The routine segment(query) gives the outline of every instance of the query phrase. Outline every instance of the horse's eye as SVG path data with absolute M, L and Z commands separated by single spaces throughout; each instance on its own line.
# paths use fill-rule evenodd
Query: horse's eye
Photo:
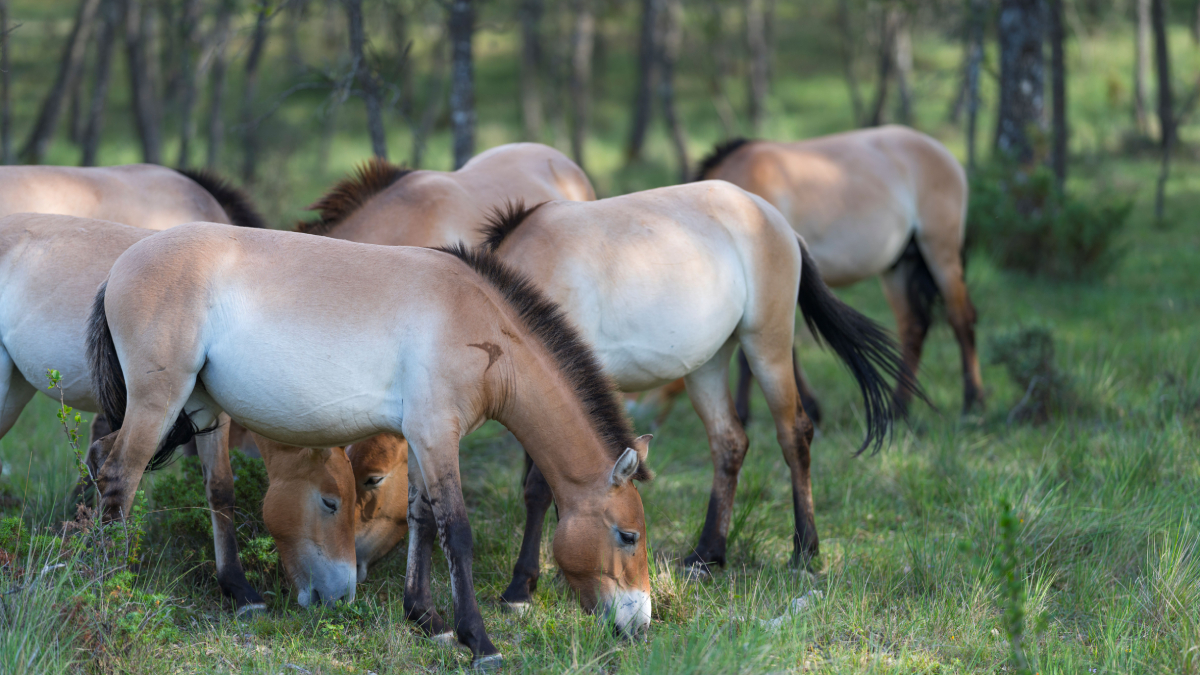
M 325 508 L 331 513 L 336 513 L 338 509 L 338 502 L 335 500 L 323 497 L 322 498 L 322 502 Z
M 621 545 L 624 547 L 632 547 L 636 545 L 639 539 L 639 533 L 622 531 L 618 530 L 617 534 Z
M 364 482 L 365 487 L 375 487 L 382 483 L 385 477 L 383 476 L 370 476 Z

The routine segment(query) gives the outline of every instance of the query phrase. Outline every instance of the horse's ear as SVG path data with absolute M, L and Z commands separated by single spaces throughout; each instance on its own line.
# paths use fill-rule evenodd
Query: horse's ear
M 633 442 L 633 448 L 637 453 L 639 463 L 644 463 L 647 459 L 649 448 L 649 443 L 653 438 L 653 434 L 646 434 L 637 438 Z
M 627 448 L 617 461 L 612 471 L 610 478 L 610 482 L 613 487 L 620 487 L 626 484 L 637 472 L 640 463 L 638 451 L 632 448 Z

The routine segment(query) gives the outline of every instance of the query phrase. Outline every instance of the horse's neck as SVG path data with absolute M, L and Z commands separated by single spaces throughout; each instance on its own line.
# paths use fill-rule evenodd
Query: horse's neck
M 497 389 L 505 392 L 504 399 L 497 408 L 495 419 L 511 431 L 533 460 L 550 485 L 561 508 L 569 510 L 577 488 L 602 480 L 615 461 L 605 449 L 602 437 L 595 431 L 593 423 L 575 391 L 557 370 L 549 356 L 535 354 L 525 348 L 513 355 L 512 369 L 505 376 L 509 381 Z

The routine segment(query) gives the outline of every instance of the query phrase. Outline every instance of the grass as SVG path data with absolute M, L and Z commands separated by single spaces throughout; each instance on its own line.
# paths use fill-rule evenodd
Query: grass
M 1121 191 L 1138 196 L 1122 262 L 1106 277 L 1084 283 L 1054 283 L 1004 273 L 976 253 L 967 271 L 986 365 L 988 337 L 1024 325 L 1049 326 L 1057 340 L 1058 362 L 1089 402 L 1085 412 L 1040 426 L 1009 426 L 1005 418 L 1022 394 L 999 366 L 984 365 L 988 413 L 965 421 L 956 416 L 961 395 L 957 347 L 944 322 L 933 329 L 924 354 L 922 379 L 939 411 L 922 409 L 879 456 L 852 457 L 863 430 L 857 390 L 835 358 L 802 338 L 801 358 L 828 416 L 814 445 L 814 496 L 822 551 L 816 576 L 789 570 L 791 515 L 788 475 L 763 400 L 756 394 L 727 567 L 708 583 L 684 583 L 672 566 L 699 536 L 712 469 L 702 427 L 689 405 L 679 404 L 653 441 L 649 459 L 659 478 L 642 488 L 653 558 L 654 620 L 648 642 L 618 642 L 579 609 L 543 547 L 543 578 L 532 612 L 519 617 L 500 612 L 497 602 L 519 545 L 523 517 L 520 450 L 502 429 L 491 423 L 463 442 L 463 475 L 475 540 L 475 580 L 487 628 L 512 671 L 563 673 L 952 673 L 1011 672 L 1004 595 L 993 568 L 1004 547 L 1003 504 L 1012 504 L 1015 577 L 1023 583 L 1027 649 L 1038 673 L 1200 673 L 1200 317 L 1195 271 L 1200 243 L 1200 167 L 1184 154 L 1169 185 L 1166 226 L 1152 222 L 1153 156 L 1119 155 L 1129 96 L 1110 83 L 1123 80 L 1132 51 L 1128 33 L 1099 31 L 1072 47 L 1073 190 L 1084 196 Z M 211 564 L 173 557 L 170 539 L 161 535 L 145 543 L 150 556 L 134 577 L 113 566 L 110 585 L 88 581 L 81 558 L 23 590 L 51 553 L 38 550 L 0 570 L 0 671 L 7 672 L 264 673 L 450 672 L 469 667 L 469 656 L 420 639 L 402 616 L 404 550 L 376 565 L 353 605 L 301 612 L 283 583 L 264 581 L 271 613 L 238 623 L 220 600 Z M 0 516 L 16 515 L 43 533 L 75 513 L 68 501 L 75 465 L 49 399 L 39 396 L 0 444 Z M 836 65 L 814 57 L 830 39 L 798 3 L 779 19 L 800 37 L 781 45 L 779 62 L 800 64 L 776 81 L 768 136 L 795 137 L 845 129 L 848 106 Z M 315 99 L 295 99 L 282 112 L 257 195 L 281 223 L 367 152 L 365 134 L 348 107 L 328 166 L 314 171 L 315 140 L 282 150 L 279 137 L 313 129 Z M 598 187 L 605 195 L 670 182 L 667 138 L 656 128 L 643 165 L 621 167 L 624 99 L 601 97 L 588 150 Z M 962 154 L 961 131 L 942 122 L 957 50 L 944 40 L 917 40 L 918 123 Z M 514 82 L 509 42 L 481 37 L 481 51 L 504 56 L 480 62 L 481 106 L 480 147 L 516 139 L 516 104 L 498 93 Z M 720 135 L 700 82 L 680 84 L 695 154 Z M 887 326 L 893 321 L 877 285 L 865 282 L 839 295 Z M 47 25 L 31 19 L 13 38 L 17 85 L 26 87 L 34 55 L 20 51 Z M 820 589 L 824 598 L 771 629 L 760 622 L 782 616 L 793 599 Z M 137 159 L 129 138 L 115 133 L 101 155 L 108 163 Z M 433 591 L 443 613 L 450 607 L 448 577 L 439 551 Z M 446 169 L 448 144 L 444 129 L 430 143 L 430 162 Z M 612 70 L 600 84 L 613 92 L 628 66 L 612 49 Z M 1175 41 L 1181 72 L 1196 56 L 1181 31 Z M 74 151 L 59 141 L 52 160 L 73 163 Z M 86 613 L 71 610 L 80 598 L 103 598 Z M 1183 134 L 1194 142 L 1200 130 L 1192 123 Z M 392 127 L 402 157 L 402 129 Z

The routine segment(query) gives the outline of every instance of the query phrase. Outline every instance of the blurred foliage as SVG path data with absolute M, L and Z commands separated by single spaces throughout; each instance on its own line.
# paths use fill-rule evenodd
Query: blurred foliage
M 1134 202 L 1132 198 L 1108 196 L 1094 201 L 1084 201 L 1059 189 L 1049 168 L 1040 165 L 1031 171 L 1018 169 L 1009 163 L 995 163 L 978 172 L 971 181 L 968 221 L 972 244 L 987 253 L 1000 267 L 1033 275 L 1057 279 L 1080 280 L 1099 277 L 1113 270 L 1125 253 L 1120 244 L 1120 234 L 1125 230 Z
M 1043 423 L 1060 414 L 1080 412 L 1083 404 L 1071 377 L 1056 365 L 1054 336 L 1051 329 L 1042 325 L 1018 328 L 992 337 L 989 341 L 990 363 L 1004 367 L 1011 380 L 1024 394 L 1008 414 L 1008 421 Z

